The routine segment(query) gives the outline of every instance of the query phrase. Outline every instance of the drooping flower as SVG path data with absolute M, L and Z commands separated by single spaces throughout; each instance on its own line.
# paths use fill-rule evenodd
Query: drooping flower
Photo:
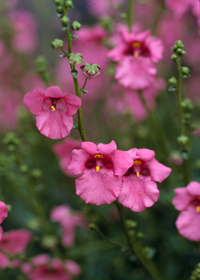
M 162 59 L 163 48 L 162 41 L 150 35 L 150 31 L 148 30 L 144 32 L 138 32 L 137 25 L 136 28 L 133 28 L 133 33 L 129 33 L 125 28 L 121 28 L 120 35 L 120 39 L 118 43 L 115 48 L 108 52 L 108 57 L 114 61 L 119 62 L 116 69 L 115 77 L 121 85 L 129 89 L 134 90 L 143 89 L 147 87 L 154 81 L 157 70 L 154 64 L 158 62 Z
M 193 241 L 200 241 L 200 187 L 200 183 L 193 181 L 194 182 L 190 182 L 188 186 L 184 188 L 177 188 L 174 190 L 175 194 L 175 196 L 172 202 L 175 208 L 181 212 L 178 217 L 176 221 L 176 226 L 178 230 L 179 233 L 186 238 Z
M 62 94 L 61 90 L 57 86 L 53 86 L 44 91 L 41 89 L 37 88 L 32 92 L 27 93 L 24 97 L 23 101 L 26 107 L 34 114 L 36 114 L 36 125 L 40 132 L 44 135 L 50 138 L 55 139 L 60 139 L 69 135 L 71 130 L 73 126 L 73 120 L 72 115 L 75 114 L 81 104 L 81 100 L 76 96 L 72 94 Z
M 158 200 L 159 196 L 159 191 L 155 182 L 161 182 L 171 173 L 171 169 L 158 162 L 155 158 L 155 152 L 151 150 L 145 149 L 138 149 L 134 148 L 127 151 L 127 152 L 132 159 L 132 165 L 124 175 L 123 180 L 122 189 L 119 195 L 118 199 L 121 204 L 135 212 L 139 212 L 144 210 L 148 207 L 150 207 Z
M 50 259 L 48 255 L 42 254 L 44 255 L 39 255 L 31 259 L 30 258 L 30 263 L 26 263 L 22 264 L 21 268 L 23 273 L 27 276 L 29 280 L 69 280 L 73 278 L 74 276 L 78 276 L 81 272 L 80 267 L 77 263 L 71 260 L 66 260 L 62 263 L 58 258 Z
M 75 228 L 78 226 L 82 227 L 86 227 L 87 223 L 82 212 L 77 211 L 73 211 L 68 205 L 62 205 L 52 209 L 51 214 L 51 220 L 52 220 L 59 223 L 61 227 L 62 231 L 62 244 L 67 247 L 68 247 L 72 246 L 74 242 L 75 232 Z
M 0 225 L 7 216 L 8 207 L 7 206 L 4 202 L 0 201 Z M 2 229 L 1 225 L 0 227 L 0 238 L 1 240 L 3 230 Z
M 0 241 L 0 248 L 2 251 L 0 254 L 0 268 L 2 269 L 6 268 L 7 265 L 12 265 L 10 266 L 15 267 L 17 263 L 16 262 L 12 263 L 10 261 L 7 255 L 6 254 L 7 253 L 11 255 L 15 255 L 18 254 L 23 253 L 26 247 L 30 241 L 32 236 L 30 232 L 28 230 L 22 229 L 17 229 L 19 230 L 14 230 L 4 233 L 3 232 L 2 238 Z M 5 252 L 5 254 L 4 254 L 3 252 Z
M 81 145 L 82 141 L 80 140 L 74 140 L 74 139 L 70 137 L 66 139 L 61 143 L 58 143 L 53 146 L 53 150 L 56 155 L 60 158 L 60 166 L 64 173 L 70 176 L 74 177 L 74 175 L 68 168 L 68 166 L 70 162 L 70 156 L 73 149 L 77 149 L 81 148 Z
M 82 148 L 78 150 L 73 150 L 71 156 L 71 162 L 68 168 L 75 174 L 81 174 L 83 175 L 75 180 L 76 189 L 76 193 L 87 203 L 91 203 L 96 205 L 109 204 L 113 202 L 118 196 L 120 192 L 121 188 L 121 180 L 117 175 L 123 175 L 128 169 L 132 164 L 132 160 L 129 155 L 125 152 L 116 150 L 118 149 L 114 141 L 112 141 L 108 144 L 100 144 L 96 145 L 91 142 L 82 142 Z

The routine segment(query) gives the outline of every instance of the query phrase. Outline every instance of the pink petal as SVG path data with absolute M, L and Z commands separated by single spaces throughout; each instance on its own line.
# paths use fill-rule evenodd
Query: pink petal
M 7 212 L 8 208 L 6 204 L 4 202 L 0 201 L 0 223 L 2 223 L 2 222 L 7 216 Z
M 200 241 L 200 213 L 197 212 L 195 208 L 196 207 L 190 207 L 190 208 L 180 213 L 176 221 L 176 226 L 180 234 L 186 238 L 193 241 Z
M 71 94 L 66 94 L 62 96 L 64 97 L 63 98 L 67 106 L 67 114 L 70 115 L 74 115 L 77 111 L 78 109 L 81 105 L 81 99 L 75 95 Z
M 160 163 L 155 159 L 153 159 L 149 161 L 144 165 L 148 166 L 149 170 L 150 170 L 151 176 L 154 181 L 162 182 L 164 179 L 168 177 L 171 172 L 171 168 L 167 167 Z
M 5 269 L 10 263 L 9 258 L 7 256 L 0 252 L 0 269 Z
M 158 200 L 159 196 L 159 191 L 157 188 L 157 184 L 151 181 L 143 181 L 133 175 L 129 175 L 131 176 L 124 176 L 123 179 L 123 186 L 118 198 L 119 202 L 130 209 L 135 212 L 140 212 L 146 209 L 146 207 L 150 207 Z
M 187 190 L 187 188 L 177 188 L 173 191 L 175 192 L 175 196 L 172 201 L 172 203 L 177 210 L 182 211 L 186 209 L 189 206 L 190 202 L 195 198 L 192 195 L 191 196 Z
M 107 155 L 115 151 L 117 148 L 115 141 L 112 140 L 109 144 L 101 144 L 103 143 L 98 144 L 97 148 L 99 152 L 99 154 L 103 155 Z
M 88 159 L 90 159 L 90 155 L 82 149 L 78 150 L 76 149 L 72 151 L 71 156 L 71 161 L 68 167 L 69 170 L 73 172 L 72 173 L 76 175 L 78 174 L 82 174 L 84 172 L 85 168 L 85 164 Z M 82 144 L 86 143 L 87 142 L 83 142 Z
M 133 165 L 133 161 L 131 157 L 129 156 L 127 152 L 116 150 L 111 154 L 111 158 L 114 166 L 114 171 L 115 175 L 122 175 L 126 173 L 129 168 Z
M 37 88 L 32 92 L 30 92 L 25 95 L 23 99 L 23 102 L 28 109 L 34 114 L 38 114 L 42 111 L 43 107 L 43 101 L 45 97 L 46 99 L 45 92 L 41 89 Z
M 75 262 L 71 260 L 66 260 L 65 266 L 66 268 L 70 273 L 71 274 L 75 276 L 78 276 L 80 274 L 81 270 L 79 265 Z
M 140 159 L 146 162 L 147 161 L 148 161 L 154 158 L 155 156 L 155 152 L 153 150 L 145 149 L 140 149 L 134 148 L 127 151 L 127 152 L 131 157 L 133 160 L 138 159 Z
M 163 45 L 162 41 L 156 38 L 151 36 L 148 40 L 147 43 L 149 47 L 151 56 L 151 61 L 156 63 L 160 61 L 163 57 L 164 46 Z
M 76 187 L 76 194 L 80 196 L 86 203 L 91 203 L 96 205 L 109 204 L 113 202 L 118 196 L 121 189 L 121 181 L 118 177 L 114 175 L 112 171 L 108 171 L 105 173 L 101 173 L 101 169 L 98 173 L 94 170 L 87 170 L 80 178 L 76 179 L 75 183 Z
M 90 155 L 94 155 L 99 153 L 98 150 L 97 144 L 96 146 L 93 142 L 83 142 L 82 145 L 82 149 Z
M 75 230 L 74 226 L 68 226 L 66 227 L 62 227 L 62 244 L 66 247 L 71 247 L 73 245 L 75 236 Z
M 60 97 L 62 98 L 63 96 L 61 91 L 59 87 L 53 86 L 51 87 L 49 87 L 45 92 L 46 97 L 55 98 L 60 98 Z
M 190 183 L 187 187 L 188 194 L 192 196 L 196 196 L 196 197 L 200 196 L 200 183 L 194 181 Z

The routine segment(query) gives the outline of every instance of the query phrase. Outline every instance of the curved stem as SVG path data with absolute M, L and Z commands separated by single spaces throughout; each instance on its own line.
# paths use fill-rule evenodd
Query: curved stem
M 127 16 L 127 20 L 129 31 L 130 34 L 132 31 L 132 24 L 133 20 L 132 16 L 133 12 L 133 0 L 128 0 L 128 7 Z
M 85 88 L 88 78 L 86 77 L 83 87 L 81 89 L 83 90 Z
M 153 280 L 160 280 L 162 279 L 155 265 L 151 259 L 147 258 L 147 257 L 144 253 L 143 248 L 140 242 L 132 235 L 131 236 L 127 227 L 123 209 L 123 207 L 116 199 L 115 204 L 116 206 L 120 216 L 122 225 L 124 231 L 125 237 L 126 235 L 127 242 L 132 253 L 135 254 L 138 259 L 142 264 L 150 276 Z

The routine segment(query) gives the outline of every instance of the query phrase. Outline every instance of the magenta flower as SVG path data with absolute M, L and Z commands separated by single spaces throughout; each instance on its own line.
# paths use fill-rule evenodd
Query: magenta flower
M 188 186 L 184 188 L 178 188 L 174 190 L 175 194 L 175 196 L 172 202 L 175 208 L 181 212 L 178 217 L 176 221 L 176 226 L 178 230 L 179 233 L 186 238 L 193 241 L 200 241 L 200 230 L 199 232 L 200 226 L 200 183 L 194 181 L 188 184 Z
M 27 93 L 24 97 L 23 101 L 26 107 L 34 114 L 36 114 L 36 125 L 40 132 L 44 135 L 50 138 L 55 139 L 60 139 L 69 135 L 71 130 L 73 126 L 73 120 L 72 115 L 76 113 L 78 109 L 81 104 L 81 100 L 76 96 L 72 94 L 62 94 L 60 88 L 53 86 L 44 91 L 41 89 L 37 88 L 32 92 Z
M 62 231 L 62 243 L 65 247 L 69 247 L 73 245 L 75 236 L 75 228 L 78 226 L 82 227 L 86 227 L 87 223 L 82 212 L 77 211 L 73 211 L 68 205 L 62 205 L 52 209 L 51 214 L 51 220 L 52 220 L 59 223 L 61 227 Z
M 4 202 L 0 201 L 0 223 L 4 222 L 3 221 L 7 216 L 8 207 L 7 206 Z M 1 225 L 0 227 L 0 239 L 1 241 L 2 233 L 3 231 Z
M 75 180 L 76 189 L 76 193 L 87 203 L 91 203 L 96 205 L 109 204 L 113 202 L 118 196 L 120 192 L 121 188 L 121 180 L 117 175 L 123 175 L 128 169 L 132 164 L 132 160 L 126 152 L 116 150 L 117 148 L 115 142 L 111 140 L 111 143 L 107 144 L 100 144 L 96 145 L 91 142 L 82 142 L 82 149 L 77 150 L 73 150 L 71 156 L 71 162 L 68 168 L 75 174 L 81 174 L 83 175 Z
M 124 175 L 122 189 L 119 195 L 118 199 L 121 204 L 135 212 L 139 212 L 144 210 L 148 207 L 150 207 L 158 200 L 159 196 L 159 190 L 157 189 L 157 185 L 154 181 L 162 182 L 170 173 L 171 169 L 158 162 L 155 158 L 155 152 L 151 150 L 145 149 L 139 149 L 133 148 L 127 152 L 132 159 L 132 165 Z
M 138 33 L 138 30 L 132 33 L 128 33 L 124 27 L 120 33 L 120 40 L 115 48 L 108 52 L 108 57 L 114 61 L 119 62 L 117 66 L 116 71 L 115 77 L 121 85 L 131 90 L 143 89 L 147 87 L 154 81 L 157 70 L 153 63 L 156 63 L 162 59 L 163 48 L 162 41 L 150 35 L 150 31 L 148 30 L 142 33 Z
M 81 148 L 81 145 L 82 141 L 80 140 L 73 140 L 75 139 L 68 137 L 70 138 L 65 139 L 62 143 L 58 143 L 53 146 L 53 150 L 55 154 L 59 157 L 60 161 L 60 166 L 64 173 L 68 175 L 69 176 L 74 177 L 74 175 L 68 168 L 68 166 L 70 162 L 70 156 L 73 149 L 77 149 Z

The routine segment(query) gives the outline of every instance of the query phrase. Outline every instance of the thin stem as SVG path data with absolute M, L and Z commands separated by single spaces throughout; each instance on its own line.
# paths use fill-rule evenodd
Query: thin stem
M 151 259 L 147 258 L 147 257 L 144 253 L 143 248 L 140 242 L 132 235 L 131 236 L 127 227 L 123 209 L 123 207 L 116 199 L 115 204 L 116 206 L 120 216 L 122 225 L 124 231 L 125 237 L 126 235 L 127 242 L 132 253 L 136 255 L 136 256 L 140 261 L 150 276 L 153 280 L 160 280 L 162 279 L 155 265 Z
M 128 0 L 128 5 L 127 16 L 127 20 L 129 31 L 130 34 L 132 31 L 132 24 L 133 20 L 132 16 L 133 12 L 133 0 Z
M 183 121 L 183 110 L 181 104 L 182 99 L 181 98 L 181 89 L 183 78 L 182 79 L 181 66 L 180 61 L 177 61 L 177 65 L 179 76 L 177 84 L 177 99 L 178 107 L 179 119 L 180 131 L 180 135 L 184 135 L 185 131 L 185 129 Z
M 82 141 L 87 141 L 87 138 L 85 134 L 83 123 L 82 107 L 80 106 L 77 112 L 78 118 L 78 127 L 79 131 Z M 72 40 L 70 35 L 69 28 L 66 28 L 66 33 L 68 44 L 68 52 L 69 54 L 72 53 Z M 81 94 L 80 89 L 77 78 L 73 77 L 74 86 L 76 95 L 78 97 L 81 99 Z M 75 67 L 72 65 L 70 65 L 72 70 L 75 70 Z
M 88 78 L 86 77 L 84 84 L 82 88 L 82 90 L 85 88 Z

